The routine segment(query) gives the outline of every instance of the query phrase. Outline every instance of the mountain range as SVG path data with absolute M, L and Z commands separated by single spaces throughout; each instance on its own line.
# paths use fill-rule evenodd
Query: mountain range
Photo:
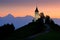
M 13 23 L 15 27 L 15 29 L 17 29 L 23 26 L 28 24 L 28 23 L 32 22 L 33 18 L 32 16 L 19 17 L 14 17 L 13 15 L 9 14 L 8 15 L 4 17 L 0 17 L 0 26 L 1 26 L 5 24 L 9 24 Z M 60 25 L 60 19 L 56 18 L 52 18 L 56 24 Z
M 31 16 L 19 17 L 14 17 L 13 15 L 9 14 L 8 15 L 4 17 L 0 17 L 0 26 L 4 25 L 5 24 L 9 24 L 13 23 L 15 27 L 15 29 L 17 29 L 23 26 L 29 24 L 27 23 L 32 22 L 33 17 Z
M 52 18 L 55 23 L 56 24 L 60 25 L 60 18 Z

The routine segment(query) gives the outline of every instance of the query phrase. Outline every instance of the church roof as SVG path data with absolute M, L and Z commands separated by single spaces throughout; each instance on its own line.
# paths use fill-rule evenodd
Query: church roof
M 37 6 L 35 12 L 39 12 Z

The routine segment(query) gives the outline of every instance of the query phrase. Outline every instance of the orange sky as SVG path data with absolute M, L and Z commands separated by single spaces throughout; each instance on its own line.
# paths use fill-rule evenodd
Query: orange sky
M 1 5 L 0 3 L 0 16 L 2 17 L 7 15 L 11 13 L 14 17 L 21 17 L 29 15 L 34 16 L 34 13 L 36 5 L 35 4 L 23 5 Z M 51 4 L 44 4 L 46 5 L 38 3 L 38 8 L 40 12 L 44 12 L 45 15 L 48 15 L 52 18 L 60 18 L 60 7 L 59 3 L 53 4 L 49 3 Z

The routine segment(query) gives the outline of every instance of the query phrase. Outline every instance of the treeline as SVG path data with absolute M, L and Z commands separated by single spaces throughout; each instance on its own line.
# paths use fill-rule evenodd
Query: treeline
M 0 38 L 1 40 L 8 37 L 9 36 L 14 32 L 15 28 L 13 24 L 5 24 L 2 26 L 0 26 Z
M 38 22 L 38 24 L 41 23 L 42 25 L 45 24 L 46 24 L 50 27 L 50 31 L 53 31 L 60 32 L 60 25 L 56 24 L 50 17 L 51 16 L 46 15 L 45 17 L 44 14 L 44 13 L 40 13 L 40 18 L 35 22 Z M 39 22 L 39 21 L 40 21 L 41 22 Z M 42 23 L 43 23 L 44 24 L 42 24 Z

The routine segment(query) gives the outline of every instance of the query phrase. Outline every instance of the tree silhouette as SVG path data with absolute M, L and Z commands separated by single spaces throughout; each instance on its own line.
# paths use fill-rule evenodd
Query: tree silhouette
M 11 33 L 14 33 L 12 32 L 16 29 L 15 28 L 13 24 L 4 24 L 4 25 L 0 27 L 0 39 L 8 37 Z
M 48 24 L 49 25 L 51 29 L 49 30 L 54 31 L 60 32 L 60 26 L 56 24 L 55 23 L 51 18 L 47 15 L 45 19 L 45 24 Z
M 40 18 L 38 19 L 42 19 L 41 22 L 42 20 L 44 24 L 45 22 L 45 17 L 43 12 L 40 13 Z
M 45 17 L 43 12 L 40 13 L 40 18 L 43 18 L 44 20 Z
M 51 21 L 49 16 L 47 15 L 46 14 L 45 20 L 45 24 L 50 24 L 50 20 Z

